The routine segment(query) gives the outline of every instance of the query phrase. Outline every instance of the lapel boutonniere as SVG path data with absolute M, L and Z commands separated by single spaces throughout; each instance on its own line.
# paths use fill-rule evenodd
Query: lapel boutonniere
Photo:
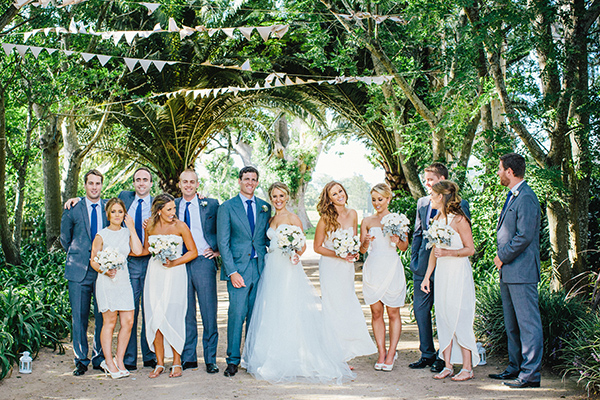
M 201 201 L 200 204 L 202 207 L 206 207 L 208 203 L 206 202 L 208 201 Z
M 519 192 L 518 190 L 515 190 L 512 195 L 514 195 L 512 196 L 516 198 L 517 196 L 518 198 Z
M 262 212 L 266 212 L 264 213 L 268 212 L 268 207 L 265 205 L 263 205 L 262 208 Z

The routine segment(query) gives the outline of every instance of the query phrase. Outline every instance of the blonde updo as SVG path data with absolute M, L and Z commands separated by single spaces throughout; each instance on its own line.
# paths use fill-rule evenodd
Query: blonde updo
M 386 198 L 390 198 L 393 197 L 393 192 L 388 184 L 384 183 L 379 183 L 372 187 L 370 193 L 376 192 Z
M 268 189 L 268 195 L 270 199 L 273 191 L 273 190 L 278 189 L 286 193 L 286 194 L 289 199 L 290 195 L 290 191 L 289 187 L 285 184 L 281 182 L 273 182 Z

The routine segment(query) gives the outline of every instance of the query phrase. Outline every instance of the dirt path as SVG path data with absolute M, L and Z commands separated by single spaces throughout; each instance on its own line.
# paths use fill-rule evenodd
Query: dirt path
M 60 355 L 44 349 L 33 363 L 33 374 L 21 375 L 17 372 L 0 382 L 0 399 L 132 399 L 137 400 L 169 398 L 178 399 L 336 399 L 344 400 L 361 399 L 514 399 L 576 399 L 585 398 L 583 390 L 570 381 L 564 382 L 559 378 L 547 372 L 542 373 L 542 387 L 538 389 L 511 390 L 486 376 L 499 371 L 505 365 L 497 360 L 488 360 L 488 365 L 475 368 L 475 379 L 462 383 L 433 380 L 430 370 L 412 370 L 406 366 L 419 357 L 417 327 L 411 320 L 409 307 L 402 307 L 403 331 L 399 348 L 399 358 L 392 372 L 376 372 L 372 367 L 376 359 L 375 355 L 361 357 L 351 361 L 357 375 L 356 380 L 343 386 L 303 384 L 275 385 L 256 380 L 242 369 L 234 378 L 227 378 L 222 375 L 225 366 L 227 295 L 225 284 L 219 282 L 219 302 L 218 319 L 220 336 L 217 361 L 221 372 L 215 375 L 208 375 L 202 366 L 196 370 L 186 370 L 180 379 L 171 379 L 165 374 L 156 379 L 148 379 L 149 368 L 142 368 L 132 372 L 131 377 L 113 381 L 97 371 L 88 371 L 83 377 L 74 377 L 71 373 L 73 368 L 72 349 L 68 343 L 66 354 Z M 318 270 L 316 254 L 307 252 L 303 257 L 305 271 L 318 289 Z M 357 292 L 362 301 L 361 275 L 359 270 L 356 281 Z M 369 306 L 362 306 L 366 319 L 370 319 Z M 200 346 L 198 352 L 200 362 L 202 350 Z

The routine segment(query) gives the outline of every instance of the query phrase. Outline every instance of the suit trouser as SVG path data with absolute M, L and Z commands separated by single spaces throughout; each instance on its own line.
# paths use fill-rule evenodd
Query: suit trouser
M 512 373 L 519 372 L 519 378 L 528 382 L 539 382 L 541 378 L 540 374 L 543 349 L 543 334 L 539 309 L 537 283 L 517 284 L 509 284 L 500 282 L 501 293 L 505 325 L 508 340 L 509 365 L 505 371 Z
M 196 315 L 196 297 L 199 304 L 203 327 L 203 351 L 205 363 L 216 363 L 216 355 L 218 339 L 217 312 L 217 289 L 216 276 L 217 268 L 215 260 L 206 258 L 203 256 L 198 256 L 197 258 L 186 264 L 188 276 L 188 308 L 186 316 L 186 340 L 182 355 L 182 362 L 197 362 L 197 354 L 198 330 Z
M 150 259 L 150 255 L 141 257 L 128 256 L 128 267 L 131 285 L 133 290 L 134 298 L 134 315 L 133 326 L 129 342 L 124 357 L 124 364 L 135 366 L 137 365 L 137 338 L 138 316 L 141 307 L 142 315 L 142 326 L 140 336 L 140 343 L 143 361 L 156 360 L 155 354 L 150 350 L 145 333 L 145 317 L 143 303 L 142 299 L 148 263 Z
M 226 282 L 229 296 L 228 322 L 227 333 L 227 364 L 232 364 L 239 365 L 241 357 L 241 341 L 244 321 L 246 323 L 246 333 L 249 325 L 255 301 L 259 277 L 258 266 L 258 261 L 255 257 L 250 262 L 245 271 L 241 274 L 244 280 L 246 287 L 238 288 L 234 288 L 230 280 Z
M 95 329 L 92 347 L 92 365 L 98 367 L 104 358 L 102 351 L 100 340 L 100 335 L 103 319 L 96 302 L 95 289 L 97 274 L 89 265 L 86 274 L 82 282 L 68 281 L 69 299 L 72 310 L 72 335 L 73 349 L 75 356 L 74 361 L 76 365 L 80 364 L 87 367 L 90 362 L 88 355 L 89 348 L 87 338 L 87 332 L 92 296 L 93 298 L 95 325 Z
M 413 310 L 415 317 L 418 326 L 421 356 L 425 358 L 432 358 L 437 356 L 433 340 L 432 318 L 431 313 L 434 301 L 434 281 L 430 280 L 430 292 L 426 293 L 421 290 L 421 284 L 423 281 L 423 277 L 414 276 L 413 299 Z

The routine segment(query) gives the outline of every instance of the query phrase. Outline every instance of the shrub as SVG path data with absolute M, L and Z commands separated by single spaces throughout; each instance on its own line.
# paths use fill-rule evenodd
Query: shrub
M 578 383 L 584 384 L 589 394 L 600 392 L 600 319 L 597 314 L 593 314 L 589 317 L 578 321 L 575 328 L 569 338 L 565 339 L 565 345 L 562 356 L 563 362 L 561 366 L 565 375 L 569 375 L 578 376 Z

